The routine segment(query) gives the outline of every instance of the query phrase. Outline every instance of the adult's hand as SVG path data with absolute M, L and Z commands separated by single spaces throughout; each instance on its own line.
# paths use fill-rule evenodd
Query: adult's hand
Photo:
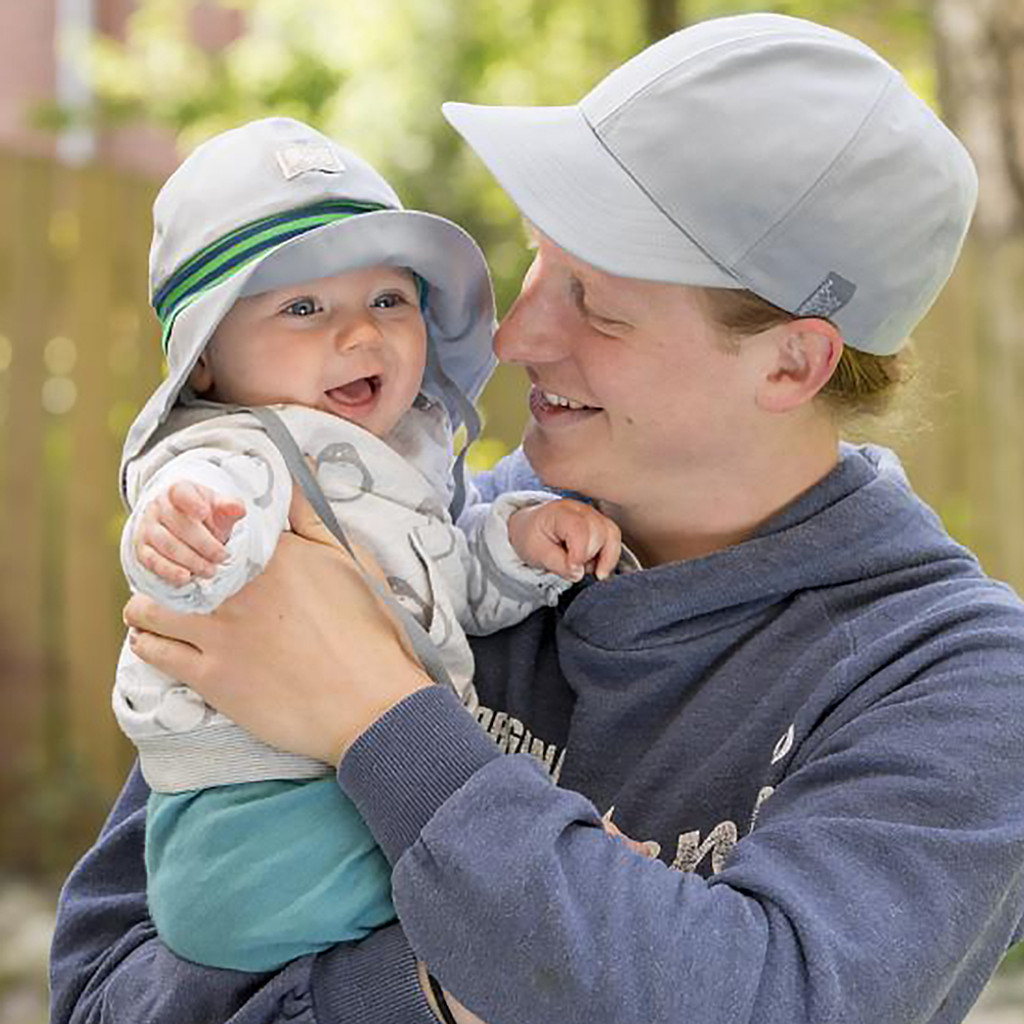
M 144 595 L 133 595 L 124 611 L 132 649 L 141 659 L 192 687 L 211 705 L 260 738 L 277 747 L 337 765 L 353 742 L 390 708 L 410 694 L 433 683 L 411 653 L 406 636 L 365 581 L 353 561 L 338 544 L 296 488 L 290 516 L 294 534 L 284 533 L 266 570 L 210 615 L 187 615 L 170 611 Z M 358 551 L 361 564 L 380 573 L 370 557 Z

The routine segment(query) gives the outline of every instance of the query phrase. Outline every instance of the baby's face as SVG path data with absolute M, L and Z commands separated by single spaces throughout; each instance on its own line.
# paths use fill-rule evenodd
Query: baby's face
M 413 274 L 402 268 L 379 265 L 239 299 L 218 326 L 190 380 L 197 391 L 220 401 L 241 404 L 293 403 L 325 411 L 351 421 L 381 437 L 388 433 L 411 405 L 421 386 L 426 354 L 426 330 L 420 309 L 418 289 Z

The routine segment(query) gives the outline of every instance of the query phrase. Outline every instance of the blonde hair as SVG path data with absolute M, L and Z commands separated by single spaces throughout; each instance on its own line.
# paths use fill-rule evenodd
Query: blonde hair
M 915 376 L 916 359 L 910 344 L 893 355 L 877 355 L 861 351 L 846 345 L 831 377 L 818 394 L 818 398 L 842 426 L 866 417 L 875 418 L 888 414 L 896 397 Z M 727 332 L 726 346 L 737 350 L 743 338 L 799 318 L 749 291 L 717 288 L 702 288 L 702 292 L 712 321 Z

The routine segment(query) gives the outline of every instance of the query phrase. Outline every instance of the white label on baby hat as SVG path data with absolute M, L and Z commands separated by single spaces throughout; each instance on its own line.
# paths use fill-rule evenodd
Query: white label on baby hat
M 313 171 L 328 173 L 341 173 L 347 168 L 334 150 L 326 144 L 310 142 L 290 144 L 277 151 L 276 158 L 284 176 L 289 180 L 301 174 Z

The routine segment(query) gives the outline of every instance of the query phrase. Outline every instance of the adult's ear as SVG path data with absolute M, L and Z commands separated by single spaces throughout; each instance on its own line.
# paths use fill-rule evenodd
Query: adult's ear
M 810 402 L 831 377 L 840 358 L 844 347 L 843 338 L 835 326 L 826 320 L 818 318 L 802 318 L 773 328 L 769 333 L 769 358 L 766 371 L 757 389 L 756 398 L 758 406 L 766 412 L 788 412 Z
M 210 390 L 214 384 L 212 369 L 204 351 L 199 357 L 189 376 L 189 386 L 200 396 Z

